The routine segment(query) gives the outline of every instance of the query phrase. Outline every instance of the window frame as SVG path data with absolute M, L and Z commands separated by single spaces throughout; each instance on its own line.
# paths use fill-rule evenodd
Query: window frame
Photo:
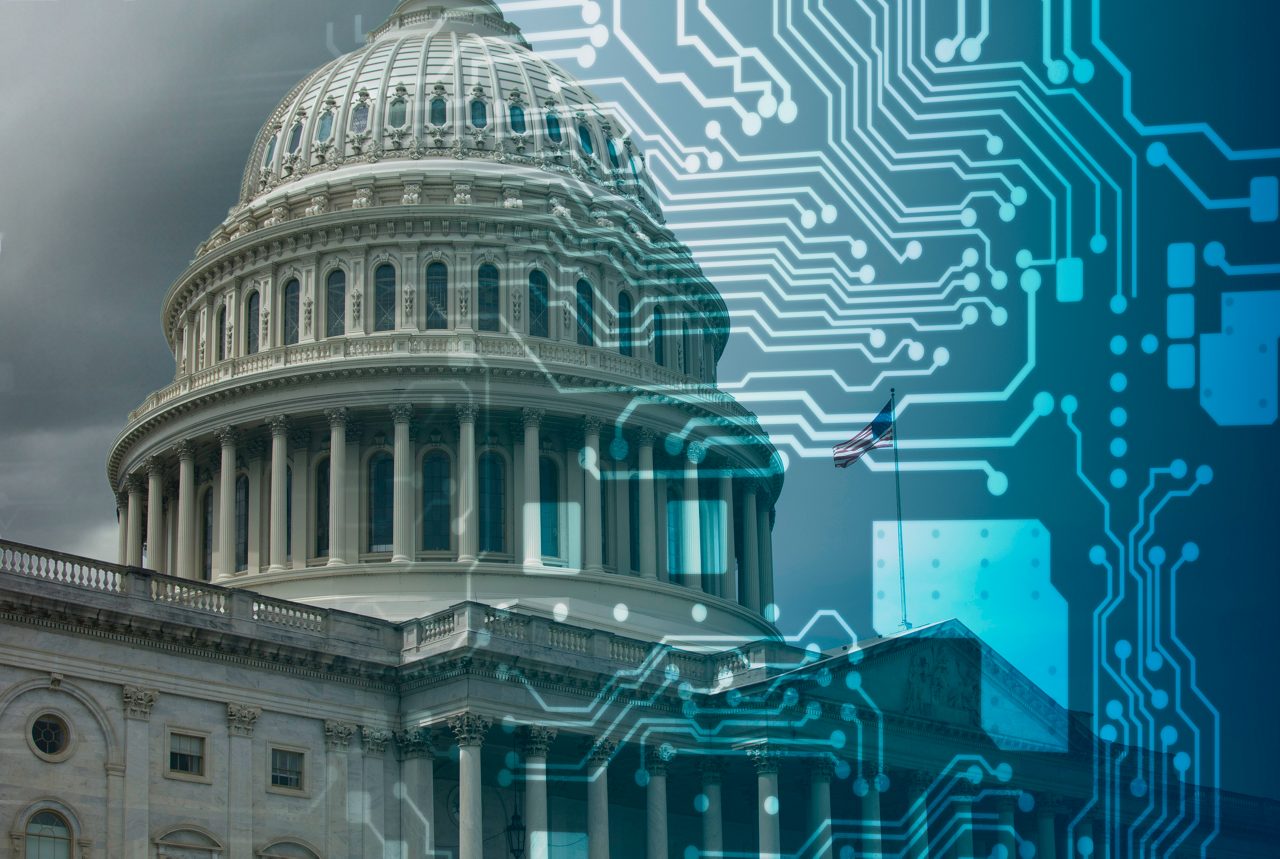
M 621 291 L 618 298 L 618 348 L 619 354 L 625 357 L 634 357 L 634 304 L 629 292 Z
M 374 448 L 369 454 L 364 464 L 363 472 L 365 477 L 363 518 L 364 524 L 363 544 L 365 555 L 376 558 L 390 556 L 394 551 L 395 507 L 395 477 L 394 456 L 391 450 L 384 448 Z M 385 464 L 388 470 L 385 489 L 387 508 L 385 522 L 380 523 L 374 519 L 377 512 L 375 501 L 375 468 Z M 375 543 L 375 530 L 378 526 L 385 529 L 385 536 L 389 538 L 385 543 Z
M 545 339 L 551 339 L 551 287 L 550 280 L 546 273 L 540 268 L 535 268 L 529 272 L 528 281 L 528 328 L 529 336 Z M 534 330 L 535 319 L 539 318 L 535 313 L 535 307 L 541 305 L 541 317 L 543 325 L 541 332 Z M 541 302 L 535 302 L 534 298 L 537 290 L 541 290 Z M 541 277 L 541 283 L 535 283 L 535 277 Z
M 34 710 L 26 721 L 24 733 L 28 746 L 35 756 L 46 763 L 57 764 L 64 762 L 74 754 L 78 738 L 78 734 L 69 716 L 63 711 L 54 707 L 41 707 Z M 63 746 L 59 752 L 51 754 L 40 749 L 37 745 L 32 732 L 36 722 L 49 716 L 61 723 L 65 738 Z
M 348 272 L 341 266 L 335 266 L 326 273 L 324 279 L 324 339 L 333 339 L 348 336 L 347 327 L 347 311 L 349 284 Z M 334 277 L 341 277 L 341 287 L 342 299 L 340 303 L 341 313 L 341 330 L 334 334 L 332 300 L 334 293 Z
M 285 283 L 281 291 L 281 319 L 282 323 L 281 340 L 284 346 L 298 345 L 301 338 L 301 283 L 299 277 L 291 276 Z
M 596 345 L 596 326 L 595 303 L 596 291 L 594 285 L 585 277 L 579 277 L 575 286 L 575 308 L 576 340 L 577 346 L 592 347 Z M 584 295 L 585 299 L 585 315 L 584 312 Z
M 488 333 L 501 333 L 502 306 L 501 270 L 497 264 L 492 262 L 483 262 L 477 269 L 477 286 L 476 319 L 477 331 Z M 488 279 L 485 275 L 487 270 L 492 270 L 493 277 Z
M 450 308 L 449 279 L 450 265 L 443 260 L 434 259 L 427 264 L 424 274 L 425 293 L 426 331 L 450 331 Z M 433 310 L 438 307 L 440 315 L 443 319 L 443 325 L 432 326 Z M 433 286 L 442 290 L 443 303 L 434 303 L 432 294 Z M 433 269 L 443 270 L 443 279 L 433 283 L 432 276 Z
M 374 333 L 394 333 L 397 328 L 397 315 L 399 272 L 396 266 L 390 261 L 384 261 L 375 266 L 372 277 L 374 294 L 372 305 L 372 328 Z M 388 308 L 390 312 L 390 321 L 387 327 L 382 326 Z M 388 283 L 382 277 L 386 271 L 390 271 L 389 294 L 387 293 Z
M 248 290 L 243 301 L 243 320 L 244 354 L 249 356 L 258 354 L 261 349 L 261 311 L 262 293 L 258 288 Z
M 309 494 L 310 500 L 310 517 L 311 523 L 309 544 L 307 548 L 310 560 L 319 563 L 325 562 L 330 556 L 332 545 L 329 522 L 331 507 L 330 489 L 331 459 L 329 452 L 325 452 L 317 456 L 311 467 L 312 490 Z M 324 540 L 324 553 L 319 552 L 322 535 Z M 320 480 L 322 468 L 325 480 Z M 322 505 L 324 516 L 320 517 Z
M 309 749 L 275 742 L 268 742 L 266 760 L 266 792 L 279 795 L 305 798 L 310 796 L 309 773 Z M 301 761 L 301 767 L 299 771 L 299 787 L 294 787 L 274 784 L 275 772 L 275 763 L 274 758 L 277 751 L 285 753 L 298 755 Z
M 57 808 L 42 803 L 41 807 L 30 809 L 26 816 L 20 835 L 21 841 L 14 851 L 15 856 L 26 856 L 31 852 L 31 839 L 48 839 L 52 842 L 66 842 L 68 857 L 76 857 L 81 851 L 81 840 L 78 836 L 78 831 L 70 815 Z M 46 814 L 51 815 L 57 819 L 65 832 L 65 837 L 34 833 L 31 830 L 37 818 Z
M 453 520 L 455 503 L 456 483 L 454 476 L 454 466 L 455 458 L 450 450 L 442 445 L 434 444 L 427 447 L 422 451 L 417 464 L 417 473 L 420 481 L 417 496 L 417 544 L 419 553 L 433 557 L 452 556 L 456 549 L 455 535 L 453 531 Z M 425 470 L 428 460 L 438 457 L 443 458 L 445 465 L 445 497 L 446 505 L 444 527 L 447 545 L 443 548 L 427 547 L 427 500 L 426 495 L 428 483 Z
M 210 752 L 210 733 L 173 725 L 165 725 L 165 753 L 162 777 L 175 780 L 206 784 L 212 784 Z M 201 773 L 194 773 L 172 769 L 173 741 L 175 736 L 201 740 Z
M 477 452 L 477 534 L 476 545 L 477 555 L 481 557 L 509 557 L 511 553 L 510 529 L 512 525 L 510 511 L 512 497 L 512 481 L 509 473 L 510 463 L 506 455 L 501 449 L 494 447 L 485 447 Z M 486 501 L 484 464 L 486 460 L 495 460 L 499 466 L 499 473 L 502 483 L 502 493 L 500 502 L 495 508 L 500 517 L 498 535 L 501 540 L 500 548 L 485 548 L 486 525 L 485 521 Z

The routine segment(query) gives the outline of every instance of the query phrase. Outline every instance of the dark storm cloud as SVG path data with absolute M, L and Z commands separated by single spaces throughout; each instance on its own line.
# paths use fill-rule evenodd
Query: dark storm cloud
M 114 558 L 114 503 L 105 478 L 105 457 L 128 412 L 150 392 L 170 382 L 174 367 L 159 326 L 162 295 L 236 199 L 246 155 L 263 121 L 294 83 L 334 54 L 355 48 L 357 21 L 367 30 L 384 20 L 395 0 L 350 3 L 334 0 L 61 0 L 57 2 L 0 2 L 0 248 L 0 537 Z

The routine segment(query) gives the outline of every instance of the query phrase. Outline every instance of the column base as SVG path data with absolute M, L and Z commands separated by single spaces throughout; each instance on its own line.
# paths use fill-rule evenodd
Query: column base
M 395 555 L 392 559 L 392 563 L 405 564 L 412 563 L 413 559 L 407 556 L 403 555 Z
M 330 558 L 327 562 L 325 566 L 332 567 L 342 566 L 346 566 L 346 562 L 339 558 Z

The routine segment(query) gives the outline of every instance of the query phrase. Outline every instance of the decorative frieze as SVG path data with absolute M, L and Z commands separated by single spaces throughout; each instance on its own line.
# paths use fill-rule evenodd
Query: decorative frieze
M 237 703 L 228 703 L 227 708 L 228 729 L 231 736 L 252 737 L 256 723 L 261 714 L 261 708 Z
M 125 716 L 128 719 L 145 721 L 149 719 L 152 708 L 158 698 L 158 691 L 131 685 L 122 686 L 122 698 Z

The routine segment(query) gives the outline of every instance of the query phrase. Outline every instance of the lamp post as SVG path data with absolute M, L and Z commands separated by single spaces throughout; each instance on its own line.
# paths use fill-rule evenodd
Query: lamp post
M 526 827 L 519 810 L 518 799 L 516 808 L 505 831 L 508 846 L 511 856 L 515 859 L 523 859 L 526 847 Z

